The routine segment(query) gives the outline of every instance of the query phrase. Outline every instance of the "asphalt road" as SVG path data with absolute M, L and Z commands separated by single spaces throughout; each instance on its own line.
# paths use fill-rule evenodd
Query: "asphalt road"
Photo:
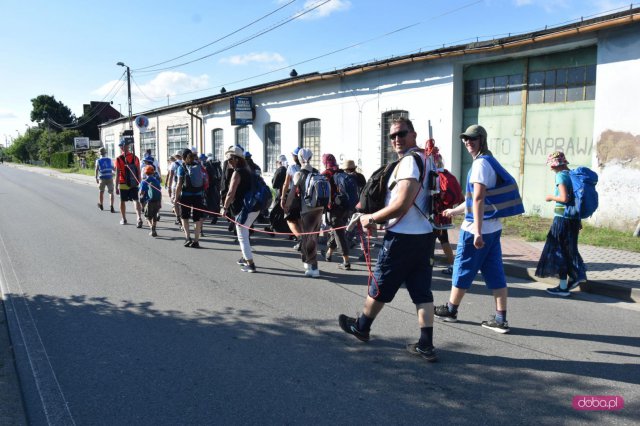
M 353 272 L 338 271 L 335 263 L 320 262 L 321 279 L 303 278 L 301 261 L 286 239 L 256 236 L 253 240 L 259 274 L 243 274 L 235 263 L 241 253 L 224 226 L 207 226 L 200 250 L 183 248 L 183 238 L 165 215 L 154 240 L 145 229 L 118 225 L 119 215 L 96 209 L 96 188 L 12 168 L 0 167 L 0 279 L 25 407 L 30 424 L 176 425 L 181 424 L 417 424 L 636 424 L 640 416 L 640 309 L 634 305 L 584 293 L 568 300 L 547 296 L 540 284 L 510 280 L 509 318 L 512 334 L 500 335 L 478 326 L 492 311 L 493 301 L 480 282 L 474 286 L 461 305 L 458 324 L 436 322 L 434 339 L 441 360 L 433 365 L 405 353 L 404 346 L 419 336 L 415 309 L 404 289 L 374 323 L 371 343 L 364 344 L 341 332 L 336 322 L 339 313 L 355 314 L 362 306 L 367 284 L 365 266 L 357 262 Z M 572 399 L 578 395 L 619 395 L 625 399 L 624 410 L 602 412 L 573 410 Z M 445 302 L 451 283 L 436 269 L 433 285 L 436 302 Z

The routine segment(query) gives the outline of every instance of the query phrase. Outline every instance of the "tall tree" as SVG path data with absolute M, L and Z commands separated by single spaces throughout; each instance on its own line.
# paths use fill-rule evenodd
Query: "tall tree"
M 76 118 L 75 116 L 69 108 L 61 102 L 56 100 L 54 96 L 46 95 L 40 95 L 31 100 L 33 108 L 30 115 L 31 121 L 38 122 L 40 127 L 46 127 L 48 124 L 43 121 L 47 118 L 54 122 L 64 126 L 75 122 Z M 57 126 L 52 125 L 48 127 L 55 132 L 62 130 Z

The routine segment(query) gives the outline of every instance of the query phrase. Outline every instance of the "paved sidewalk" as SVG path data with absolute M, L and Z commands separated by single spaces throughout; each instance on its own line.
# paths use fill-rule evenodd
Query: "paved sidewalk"
M 631 302 L 640 302 L 640 253 L 582 245 L 579 245 L 579 250 L 587 266 L 588 283 L 580 286 L 579 290 L 604 295 Z M 557 285 L 557 279 L 542 279 L 534 276 L 535 270 L 544 243 L 529 243 L 515 238 L 503 237 L 502 242 L 503 257 L 506 275 L 548 283 L 553 286 Z M 28 167 L 9 163 L 9 167 L 16 167 L 62 179 L 74 181 L 78 183 L 96 186 L 94 177 L 78 174 L 62 173 L 55 170 L 33 167 Z M 458 240 L 458 230 L 449 230 L 449 238 L 455 250 L 455 245 Z M 435 245 L 438 254 L 439 244 Z M 637 242 L 640 246 L 640 237 Z

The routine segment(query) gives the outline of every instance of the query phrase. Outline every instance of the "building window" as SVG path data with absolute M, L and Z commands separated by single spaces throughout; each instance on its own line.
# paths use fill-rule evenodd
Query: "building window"
M 464 82 L 464 108 L 470 108 L 487 107 L 511 105 L 517 105 L 521 104 L 523 84 L 523 74 L 514 74 L 508 75 L 468 80 Z
M 391 142 L 389 138 L 390 130 L 393 120 L 402 117 L 409 118 L 409 114 L 408 111 L 400 110 L 386 112 L 382 116 L 382 137 L 381 154 L 382 152 L 381 164 L 387 164 L 397 159 L 397 155 L 393 149 Z
M 223 129 L 220 128 L 212 130 L 212 153 L 215 160 L 220 161 L 224 161 L 224 155 L 225 151 L 223 135 Z
M 529 89 L 528 104 L 547 103 L 571 102 L 595 99 L 596 65 L 583 66 L 564 68 L 552 70 L 529 72 Z
M 148 131 L 140 134 L 140 144 L 141 154 L 143 157 L 146 150 L 150 150 L 153 157 L 157 160 L 156 155 L 156 130 L 148 130 Z
M 115 146 L 115 138 L 113 133 L 110 133 L 105 135 L 104 146 L 107 151 L 107 155 L 111 158 L 115 158 L 116 157 Z
M 236 146 L 237 145 L 241 147 L 246 151 L 250 150 L 249 149 L 249 130 L 248 126 L 240 126 L 235 129 L 236 142 Z
M 275 163 L 280 154 L 281 146 L 280 127 L 281 127 L 280 123 L 268 123 L 265 127 L 265 162 L 263 170 L 266 172 L 275 172 Z
M 189 144 L 188 130 L 188 126 L 182 126 L 178 127 L 172 127 L 167 129 L 167 144 L 168 156 L 173 155 L 177 150 L 182 149 L 188 148 Z
M 320 169 L 321 159 L 320 147 L 321 139 L 321 121 L 318 119 L 309 119 L 301 122 L 301 134 L 300 142 L 301 147 L 311 150 L 312 156 L 310 164 L 316 169 Z

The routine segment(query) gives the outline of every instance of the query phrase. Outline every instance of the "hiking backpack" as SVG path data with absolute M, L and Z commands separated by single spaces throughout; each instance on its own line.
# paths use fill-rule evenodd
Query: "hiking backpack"
M 159 180 L 155 176 L 151 176 L 146 179 L 147 183 L 147 196 L 149 201 L 157 201 L 161 200 L 161 185 Z
M 333 174 L 332 178 L 335 185 L 336 191 L 332 204 L 341 208 L 347 211 L 353 211 L 358 203 L 358 186 L 355 177 L 341 170 Z
M 598 194 L 595 187 L 598 181 L 598 175 L 593 171 L 586 167 L 578 167 L 568 172 L 571 179 L 573 190 L 572 200 L 566 205 L 564 216 L 570 218 L 576 218 L 585 219 L 591 216 L 599 206 Z
M 251 183 L 250 190 L 245 192 L 241 210 L 237 217 L 239 223 L 244 224 L 250 212 L 261 211 L 270 206 L 273 200 L 273 195 L 270 189 L 262 177 L 252 172 L 250 173 Z
M 180 166 L 183 167 L 184 173 L 184 179 L 182 187 L 182 191 L 185 192 L 193 193 L 202 191 L 204 186 L 204 175 L 202 169 L 200 165 L 195 163 L 188 165 L 184 163 Z
M 136 177 L 139 176 L 139 172 L 138 167 L 135 163 L 135 159 L 136 157 L 132 155 L 133 161 L 129 163 L 126 161 L 126 157 L 123 153 L 120 157 L 124 165 L 124 170 L 125 184 L 131 188 L 136 188 L 140 185 Z
M 465 201 L 461 186 L 455 176 L 445 169 L 438 169 L 438 183 L 435 187 L 440 189 L 432 197 L 432 209 L 433 217 L 432 221 L 433 225 L 436 229 L 442 229 L 451 228 L 452 221 L 450 217 L 444 217 L 442 213 L 444 210 L 452 208 Z
M 385 207 L 386 196 L 388 189 L 388 183 L 395 168 L 402 159 L 400 159 L 383 166 L 374 171 L 367 181 L 360 194 L 359 202 L 357 206 L 357 210 L 362 213 L 371 214 Z M 422 158 L 416 153 L 412 151 L 411 153 L 418 165 L 420 172 L 419 180 L 422 182 L 424 175 L 424 164 Z M 423 209 L 419 208 L 422 213 Z
M 219 187 L 220 182 L 222 178 L 222 170 L 220 162 L 212 160 L 208 160 L 204 163 L 209 179 L 209 187 Z
M 315 169 L 310 172 L 303 169 L 302 171 L 300 197 L 307 207 L 312 208 L 322 207 L 327 208 L 331 199 L 331 186 L 326 176 L 322 175 Z

